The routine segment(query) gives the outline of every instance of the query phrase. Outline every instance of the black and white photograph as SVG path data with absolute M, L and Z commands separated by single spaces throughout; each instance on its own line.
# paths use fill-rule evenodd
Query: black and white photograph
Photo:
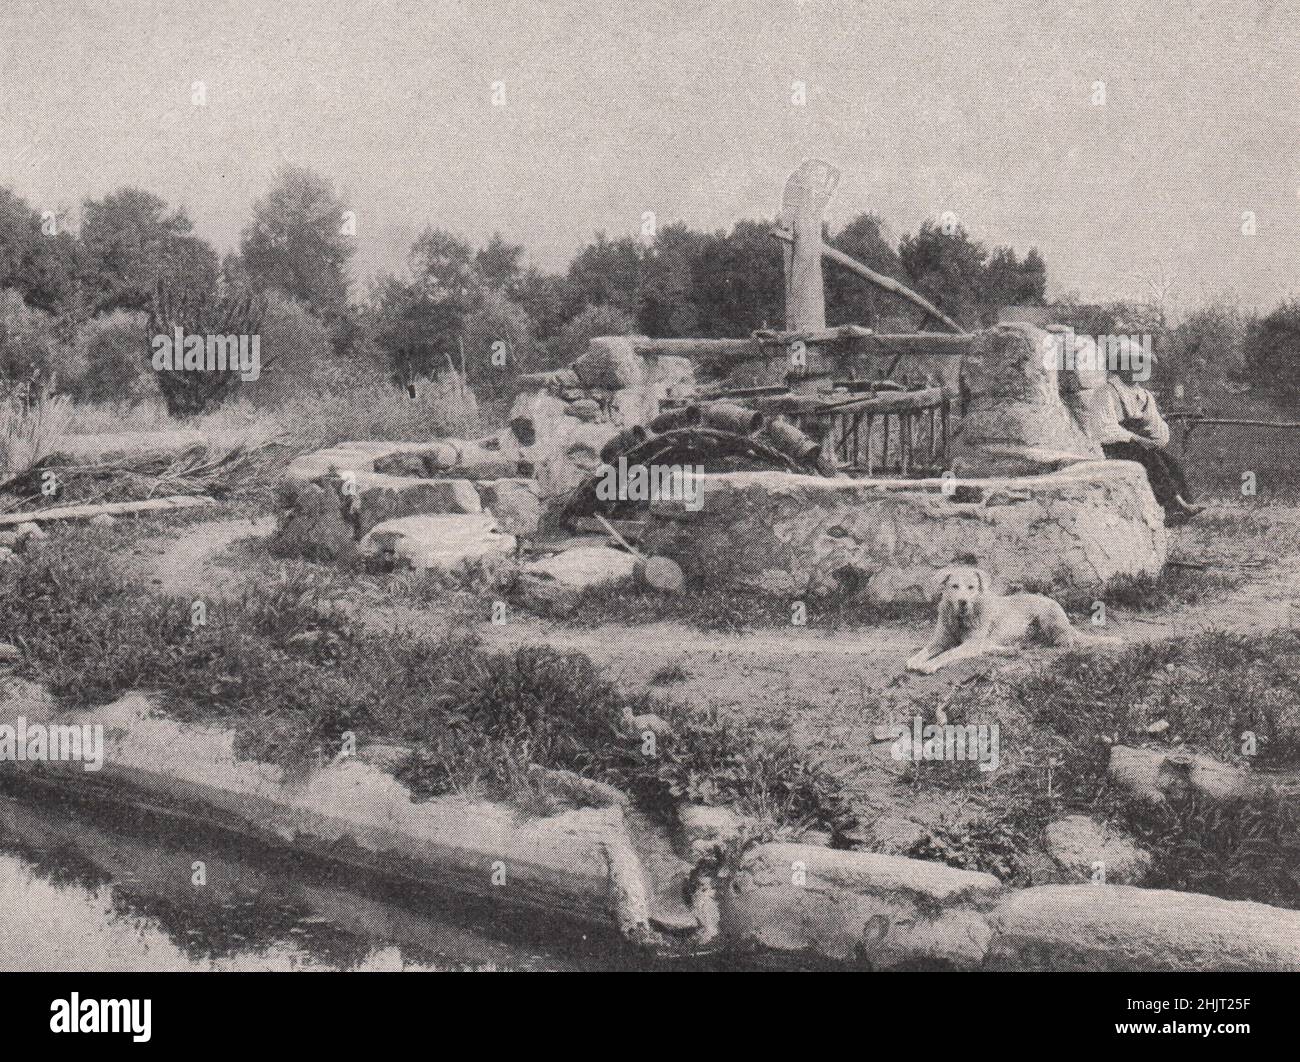
M 6 0 L 0 11 L 0 984 L 11 1020 L 66 1048 L 170 1042 L 184 1008 L 225 1038 L 240 1007 L 310 1008 L 319 1023 L 341 999 L 499 998 L 543 986 L 583 1014 L 576 990 L 641 994 L 610 975 L 685 975 L 804 976 L 848 974 L 876 1011 L 951 1002 L 1018 1028 L 992 1001 L 1016 999 L 1080 1044 L 1200 1039 L 1228 1051 L 1282 1020 L 1300 961 L 1300 5 L 1286 0 L 336 0 Z

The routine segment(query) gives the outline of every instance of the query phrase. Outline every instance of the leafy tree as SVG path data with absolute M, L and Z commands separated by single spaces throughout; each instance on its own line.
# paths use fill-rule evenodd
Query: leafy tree
M 348 232 L 346 206 L 335 192 L 332 182 L 308 169 L 288 165 L 277 172 L 271 191 L 254 203 L 252 223 L 243 231 L 239 266 L 252 289 L 264 291 L 276 290 L 304 305 L 323 318 L 331 319 L 344 311 L 351 282 L 350 263 L 355 251 L 354 239 Z
M 980 325 L 987 252 L 981 243 L 971 238 L 963 226 L 958 225 L 949 233 L 942 227 L 927 219 L 914 236 L 905 236 L 900 243 L 899 256 L 915 288 L 964 328 L 973 329 Z
M 480 284 L 489 289 L 502 292 L 512 299 L 517 297 L 519 285 L 523 275 L 522 262 L 524 254 L 524 246 L 507 242 L 498 232 L 494 232 L 487 245 L 475 252 L 473 260 L 473 270 Z
M 587 306 L 603 305 L 615 307 L 632 317 L 636 316 L 643 273 L 644 246 L 638 241 L 627 235 L 611 242 L 603 232 L 598 232 L 594 243 L 589 244 L 580 251 L 570 264 L 567 274 L 569 280 L 582 295 Z
M 185 289 L 198 297 L 215 289 L 220 269 L 219 256 L 209 244 L 193 234 L 192 224 L 183 209 L 171 210 L 164 200 L 139 188 L 121 188 L 97 200 L 87 200 L 83 206 L 80 240 L 83 251 L 83 276 L 91 312 L 100 313 L 117 309 L 148 310 L 160 278 L 174 291 Z
M 982 312 L 986 323 L 996 319 L 997 311 L 1006 306 L 1043 305 L 1045 296 L 1046 276 L 1045 266 L 1036 249 L 1031 249 L 1022 262 L 1012 248 L 996 247 L 990 256 L 986 266 L 981 296 Z
M 6 289 L 0 292 L 0 382 L 8 384 L 39 380 L 46 384 L 68 367 L 68 349 L 55 318 L 41 310 L 27 305 L 18 290 Z
M 1300 403 L 1300 299 L 1290 299 L 1256 322 L 1247 336 L 1245 348 L 1246 372 L 1255 384 L 1264 383 L 1275 391 L 1280 398 L 1290 404 Z
M 580 312 L 584 305 L 583 295 L 567 276 L 546 273 L 530 266 L 524 273 L 517 286 L 517 300 L 528 316 L 537 340 L 546 343 L 558 336 L 563 326 Z
M 700 311 L 695 283 L 696 271 L 706 267 L 703 257 L 707 237 L 677 221 L 660 230 L 653 245 L 642 259 L 642 275 L 638 290 L 637 317 L 640 330 L 647 335 L 662 337 L 682 337 L 698 335 L 700 328 Z
M 772 222 L 747 220 L 736 223 L 730 233 L 720 232 L 705 236 L 693 273 L 697 316 L 701 335 L 707 338 L 740 337 L 762 327 L 782 328 L 784 323 L 784 273 L 782 248 L 770 235 Z
M 70 305 L 78 294 L 79 246 L 75 237 L 60 224 L 51 233 L 40 213 L 9 189 L 0 187 L 0 289 L 11 288 L 19 292 L 28 305 L 51 313 Z
M 829 263 L 823 269 L 827 325 L 858 324 L 874 328 L 879 326 L 882 312 L 917 314 L 910 304 L 841 268 Z M 897 253 L 883 235 L 883 222 L 876 214 L 864 213 L 857 216 L 835 235 L 825 240 L 831 246 L 878 272 L 904 283 L 908 282 L 907 273 Z

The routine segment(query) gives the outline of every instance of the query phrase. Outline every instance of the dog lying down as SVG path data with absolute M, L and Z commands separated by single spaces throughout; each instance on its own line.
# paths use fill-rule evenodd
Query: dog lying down
M 931 642 L 906 662 L 907 670 L 930 674 L 951 663 L 984 655 L 1017 655 L 1020 649 L 1036 644 L 1070 647 L 1081 645 L 1119 644 L 1119 639 L 1085 634 L 1073 628 L 1064 610 L 1058 603 L 1043 595 L 1024 593 L 1002 596 L 993 591 L 989 575 L 983 570 L 971 567 L 952 567 L 940 571 L 935 578 L 935 590 L 939 597 L 937 624 Z

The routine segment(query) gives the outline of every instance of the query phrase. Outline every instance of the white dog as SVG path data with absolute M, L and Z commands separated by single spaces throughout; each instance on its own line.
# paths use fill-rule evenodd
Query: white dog
M 929 644 L 906 662 L 907 669 L 929 675 L 950 663 L 983 655 L 1016 655 L 1019 648 L 1035 644 L 1071 647 L 1086 642 L 1090 644 L 1120 644 L 1117 638 L 1086 635 L 1073 628 L 1063 608 L 1055 601 L 1042 595 L 1025 593 L 1002 596 L 993 591 L 989 575 L 981 569 L 970 567 L 952 567 L 940 571 L 935 578 L 935 591 L 939 598 L 938 618 L 934 634 Z

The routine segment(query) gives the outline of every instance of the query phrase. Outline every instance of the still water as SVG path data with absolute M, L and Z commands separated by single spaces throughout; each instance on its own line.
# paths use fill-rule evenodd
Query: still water
M 290 852 L 254 848 L 238 837 L 134 809 L 94 807 L 41 795 L 0 791 L 0 970 L 54 971 L 515 970 L 602 970 L 636 968 L 645 964 L 609 938 L 593 939 L 577 929 L 494 923 L 490 912 L 466 908 L 460 900 Z M 195 884 L 195 862 L 202 862 L 207 882 Z

